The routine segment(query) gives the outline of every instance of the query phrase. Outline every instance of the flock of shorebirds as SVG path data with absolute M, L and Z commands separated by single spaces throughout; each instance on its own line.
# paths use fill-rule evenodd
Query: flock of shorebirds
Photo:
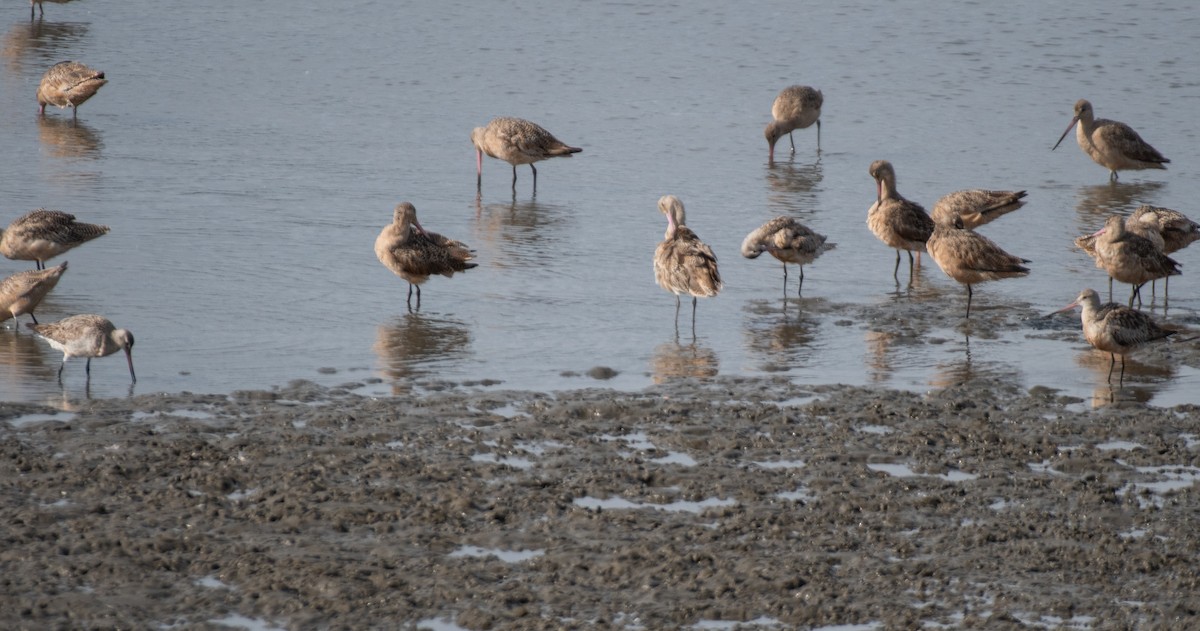
M 932 213 L 897 192 L 895 168 L 886 160 L 876 160 L 867 171 L 877 183 L 877 198 L 868 211 L 867 224 L 874 235 L 897 252 L 893 274 L 898 280 L 902 249 L 908 253 L 911 279 L 915 253 L 928 253 L 945 274 L 967 288 L 966 318 L 970 316 L 974 284 L 1029 274 L 1028 260 L 1009 253 L 974 229 L 1022 207 L 1027 192 L 977 189 L 955 191 L 936 201 Z M 1122 382 L 1125 355 L 1141 345 L 1176 333 L 1157 324 L 1150 316 L 1132 307 L 1144 284 L 1180 273 L 1178 264 L 1166 255 L 1200 238 L 1200 225 L 1174 210 L 1145 205 L 1128 218 L 1110 216 L 1103 229 L 1075 240 L 1111 278 L 1116 280 L 1132 284 L 1129 304 L 1101 303 L 1095 291 L 1086 289 L 1064 311 L 1081 307 L 1084 337 L 1096 348 L 1110 353 L 1110 379 L 1118 354 L 1122 359 Z M 417 220 L 414 206 L 406 201 L 396 207 L 393 223 L 381 231 L 374 248 L 381 263 L 409 282 L 408 305 L 412 307 L 413 286 L 420 306 L 420 284 L 435 274 L 450 276 L 474 267 L 472 250 L 462 243 L 425 230 Z M 683 295 L 691 296 L 693 336 L 698 298 L 715 296 L 723 288 L 715 253 L 687 226 L 683 202 L 672 194 L 658 200 L 658 208 L 667 218 L 667 230 L 652 259 L 657 285 L 676 295 L 676 326 Z M 1082 99 L 1075 104 L 1074 117 L 1054 148 L 1075 128 L 1079 146 L 1116 181 L 1118 170 L 1165 169 L 1166 159 L 1124 123 L 1095 118 L 1091 103 Z M 515 191 L 518 165 L 530 164 L 536 189 L 536 162 L 553 157 L 568 157 L 583 149 L 565 144 L 539 125 L 519 118 L 500 117 L 470 135 L 477 152 L 477 187 L 481 187 L 483 154 L 511 163 Z M 783 263 L 786 292 L 788 263 L 800 266 L 798 295 L 802 288 L 805 266 L 835 245 L 792 217 L 779 216 L 746 235 L 741 247 L 742 256 L 753 259 L 767 252 Z M 817 149 L 820 151 L 820 115 L 824 95 L 813 87 L 797 85 L 785 88 L 773 102 L 772 117 L 764 132 L 773 162 L 776 143 L 786 134 L 794 154 L 793 131 L 817 125 Z
M 883 243 L 897 250 L 893 274 L 898 280 L 902 249 L 908 253 L 911 280 L 915 253 L 927 253 L 948 276 L 967 287 L 966 318 L 970 316 L 974 284 L 1027 275 L 1029 261 L 1009 253 L 974 229 L 1022 207 L 1027 192 L 974 189 L 954 192 L 936 201 L 932 213 L 897 192 L 895 168 L 886 160 L 876 160 L 867 171 L 877 184 L 877 198 L 867 213 L 867 226 Z M 1110 276 L 1109 296 L 1113 279 L 1132 285 L 1128 305 L 1100 303 L 1098 293 L 1086 288 L 1066 310 L 1082 307 L 1083 332 L 1091 346 L 1110 353 L 1110 378 L 1117 354 L 1123 356 L 1140 345 L 1175 334 L 1132 306 L 1143 284 L 1179 274 L 1179 265 L 1167 255 L 1200 238 L 1200 226 L 1177 211 L 1145 205 L 1129 217 L 1111 216 L 1100 230 L 1075 241 Z M 132 334 L 97 315 L 77 315 L 52 324 L 38 324 L 32 311 L 66 271 L 67 263 L 43 270 L 44 261 L 109 231 L 107 227 L 77 222 L 69 213 L 38 209 L 12 222 L 0 237 L 0 252 L 10 259 L 36 260 L 38 269 L 12 275 L 0 282 L 0 319 L 29 314 L 33 322 L 27 325 L 64 354 L 62 369 L 70 357 L 88 357 L 102 357 L 124 349 L 133 379 Z M 409 283 L 408 306 L 420 308 L 421 286 L 431 275 L 449 276 L 476 267 L 473 251 L 463 243 L 424 229 L 411 202 L 395 206 L 392 224 L 385 226 L 374 243 L 379 262 Z M 687 225 L 683 201 L 668 194 L 657 202 L 667 221 L 666 234 L 652 257 L 656 283 L 676 296 L 676 326 L 683 294 L 692 296 L 692 327 L 694 336 L 697 298 L 715 296 L 723 288 L 715 254 Z M 1121 170 L 1164 169 L 1169 161 L 1124 123 L 1096 118 L 1090 101 L 1078 100 L 1073 117 L 1054 149 L 1074 127 L 1078 144 L 1091 159 L 1109 170 L 1113 181 Z M 564 143 L 537 124 L 520 118 L 499 117 L 470 133 L 477 156 L 477 189 L 481 189 L 484 154 L 511 164 L 515 191 L 518 165 L 529 164 L 536 192 L 537 162 L 583 151 Z M 780 215 L 747 235 L 741 246 L 742 256 L 755 258 L 766 252 L 783 263 L 786 292 L 788 263 L 800 266 L 799 295 L 804 280 L 804 267 L 835 245 L 794 218 Z M 49 68 L 36 89 L 40 115 L 47 105 L 72 108 L 73 114 L 106 83 L 105 74 L 76 61 L 64 61 Z M 819 153 L 822 91 L 796 84 L 781 91 L 772 105 L 772 120 L 764 130 L 772 162 L 777 142 L 786 134 L 794 155 L 793 131 L 816 125 Z

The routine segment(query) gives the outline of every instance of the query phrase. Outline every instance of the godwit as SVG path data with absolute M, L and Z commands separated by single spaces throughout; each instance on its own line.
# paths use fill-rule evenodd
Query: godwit
M 692 296 L 693 311 L 692 316 L 692 327 L 694 336 L 697 297 L 711 297 L 717 295 L 722 286 L 715 255 L 709 246 L 703 243 L 691 229 L 687 227 L 684 207 L 681 201 L 673 195 L 665 195 L 658 202 L 658 209 L 667 216 L 668 224 L 663 241 L 658 245 L 654 257 L 655 280 L 660 287 L 677 295 L 675 319 L 677 329 L 680 304 L 679 295 L 686 293 Z
M 126 356 L 132 381 L 137 383 L 131 356 L 134 338 L 130 331 L 123 329 L 116 329 L 111 321 L 98 315 L 84 314 L 69 317 L 54 323 L 44 324 L 25 324 L 57 350 L 63 352 L 63 361 L 57 374 L 61 382 L 62 371 L 68 359 L 72 357 L 87 357 L 85 371 L 90 380 L 90 359 L 94 357 L 105 357 L 123 349 Z
M 1135 295 L 1140 302 L 1140 288 L 1148 281 L 1180 274 L 1179 264 L 1156 247 L 1154 242 L 1131 231 L 1126 229 L 1125 220 L 1116 214 L 1107 219 L 1103 230 L 1096 235 L 1095 245 L 1096 259 L 1099 266 L 1103 267 L 1110 277 L 1118 281 L 1132 284 L 1132 289 L 1129 302 L 1131 308 Z
M 1131 229 L 1138 224 L 1150 227 L 1161 236 L 1163 243 L 1163 252 L 1169 254 L 1184 248 L 1200 238 L 1200 225 L 1179 212 L 1167 208 L 1144 205 L 1135 210 L 1126 223 L 1127 228 Z
M 56 64 L 46 71 L 41 80 L 36 94 L 39 105 L 39 115 L 44 115 L 46 105 L 54 105 L 60 108 L 71 107 L 73 111 L 73 118 L 77 118 L 77 107 L 94 95 L 107 82 L 104 72 L 97 71 L 79 62 L 65 61 Z
M 927 251 L 941 269 L 950 277 L 960 283 L 965 284 L 968 290 L 968 299 L 966 317 L 969 317 L 973 294 L 972 285 L 986 281 L 1025 276 L 1031 271 L 1022 265 L 1031 261 L 1007 253 L 991 240 L 965 228 L 961 217 L 955 217 L 952 223 L 937 222 L 927 244 Z
M 1084 289 L 1075 301 L 1055 313 L 1068 311 L 1082 305 L 1081 321 L 1085 338 L 1095 348 L 1110 353 L 1110 370 L 1107 377 L 1110 382 L 1116 354 L 1122 356 L 1122 365 L 1120 380 L 1122 385 L 1125 366 L 1125 355 L 1143 344 L 1170 336 L 1177 331 L 1162 329 L 1147 315 L 1134 309 L 1111 302 L 1101 305 L 1097 293 L 1091 289 Z
M 402 202 L 395 207 L 393 222 L 383 228 L 376 240 L 374 250 L 381 263 L 409 283 L 408 304 L 411 309 L 411 301 L 414 285 L 417 293 L 417 307 L 419 310 L 421 297 L 420 284 L 436 273 L 450 278 L 455 273 L 474 268 L 477 264 L 466 262 L 474 258 L 472 251 L 462 243 L 423 229 L 416 216 L 416 209 L 410 202 Z
M 65 261 L 59 265 L 45 270 L 32 270 L 16 273 L 0 281 L 0 323 L 12 316 L 15 328 L 19 327 L 18 316 L 22 314 L 29 314 L 34 324 L 38 324 L 33 312 L 50 290 L 54 288 L 67 269 L 69 263 Z
M 769 161 L 773 161 L 774 147 L 779 138 L 787 133 L 791 147 L 791 154 L 795 153 L 794 141 L 792 137 L 793 130 L 807 128 L 816 122 L 817 130 L 818 151 L 820 151 L 820 116 L 823 99 L 822 92 L 809 86 L 793 85 L 782 90 L 773 102 L 772 111 L 773 121 L 766 126 L 765 136 L 769 144 Z
M 0 253 L 9 259 L 20 260 L 35 260 L 37 269 L 43 269 L 45 261 L 61 254 L 75 247 L 110 232 L 109 226 L 77 222 L 74 215 L 60 211 L 39 208 L 13 221 L 0 236 Z
M 803 265 L 811 263 L 825 251 L 834 248 L 836 244 L 826 243 L 826 236 L 818 234 L 791 217 L 779 216 L 769 221 L 746 236 L 742 244 L 741 251 L 744 257 L 754 259 L 766 251 L 783 263 L 785 294 L 787 279 L 787 263 L 793 263 L 800 266 L 800 281 L 797 295 L 800 295 L 804 278 Z
M 868 212 L 867 225 L 876 236 L 887 245 L 896 249 L 896 262 L 893 275 L 898 279 L 898 269 L 900 262 L 900 250 L 907 250 L 910 262 L 910 280 L 913 273 L 913 251 L 926 252 L 926 242 L 934 229 L 934 223 L 922 206 L 903 197 L 896 191 L 895 172 L 890 162 L 883 160 L 876 160 L 869 166 L 869 173 L 877 182 L 877 199 Z
M 942 197 L 934 204 L 931 214 L 932 219 L 937 223 L 952 225 L 956 216 L 960 217 L 965 228 L 972 230 L 981 225 L 988 223 L 1005 214 L 1015 211 L 1026 203 L 1022 200 L 1026 195 L 1026 191 L 1013 191 L 970 189 L 950 193 Z
M 552 157 L 569 157 L 574 153 L 581 152 L 581 148 L 568 146 L 560 141 L 542 127 L 527 120 L 511 117 L 498 117 L 489 122 L 485 127 L 477 127 L 472 131 L 471 139 L 477 153 L 477 189 L 481 189 L 482 181 L 482 158 L 485 152 L 488 156 L 511 163 L 513 170 L 513 188 L 515 192 L 517 177 L 516 166 L 522 164 L 529 164 L 533 173 L 533 188 L 536 193 L 537 170 L 533 163 Z
M 1104 119 L 1096 119 L 1091 102 L 1081 98 L 1074 106 L 1074 117 L 1052 150 L 1056 148 L 1078 122 L 1076 137 L 1080 148 L 1096 163 L 1110 170 L 1110 180 L 1118 179 L 1118 170 L 1166 169 L 1165 164 L 1171 162 L 1144 140 L 1129 126 L 1121 122 Z

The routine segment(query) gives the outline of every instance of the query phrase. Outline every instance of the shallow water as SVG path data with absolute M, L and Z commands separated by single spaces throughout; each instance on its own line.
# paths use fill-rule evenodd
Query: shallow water
M 1023 314 L 1049 313 L 1106 279 L 1070 241 L 1099 227 L 1105 215 L 1152 202 L 1196 215 L 1195 126 L 1200 29 L 1194 12 L 1173 3 L 1039 3 L 973 3 L 951 11 L 929 2 L 798 7 L 794 3 L 572 4 L 541 2 L 481 11 L 472 4 L 363 2 L 302 6 L 278 0 L 236 5 L 198 0 L 161 10 L 102 0 L 47 6 L 45 19 L 30 22 L 26 6 L 16 2 L 0 11 L 0 145 L 6 148 L 0 223 L 40 206 L 68 210 L 113 232 L 65 255 L 72 269 L 37 312 L 43 322 L 82 312 L 100 313 L 137 334 L 134 358 L 140 380 L 132 390 L 120 359 L 96 360 L 88 388 L 79 362 L 69 364 L 61 387 L 54 377 L 60 355 L 27 334 L 0 330 L 0 399 L 45 402 L 161 391 L 225 392 L 306 378 L 329 384 L 379 377 L 379 393 L 406 392 L 422 380 L 499 380 L 507 387 L 545 390 L 595 385 L 632 389 L 677 376 L 784 374 L 800 383 L 842 382 L 924 390 L 967 379 L 1010 379 L 1025 386 L 1048 385 L 1086 399 L 1109 397 L 1107 356 L 1088 350 L 1081 335 L 1051 335 Z M 896 164 L 899 191 L 929 207 L 940 194 L 967 187 L 1028 189 L 1028 206 L 980 231 L 1033 262 L 1030 277 L 978 286 L 972 323 L 961 323 L 966 293 L 927 259 L 912 287 L 892 280 L 894 254 L 868 232 L 864 217 L 876 194 L 866 166 L 880 157 Z M 426 283 L 420 312 L 405 309 L 405 283 L 377 263 L 372 241 L 401 200 L 413 201 L 425 227 L 464 240 L 478 250 L 478 269 Z M 727 287 L 718 298 L 701 301 L 693 341 L 685 303 L 677 337 L 673 297 L 654 285 L 650 259 L 666 225 L 655 201 L 670 192 L 686 202 L 689 224 L 716 250 Z M 1169 171 L 1126 172 L 1116 185 L 1069 140 L 1051 153 L 1077 98 L 1090 98 L 1099 116 L 1126 121 L 1173 161 Z M 514 196 L 509 165 L 488 159 L 477 198 L 469 131 L 498 114 L 532 118 L 584 153 L 541 164 L 537 196 L 523 167 Z M 778 262 L 742 259 L 737 250 L 745 233 L 780 212 L 794 214 L 839 245 L 805 270 L 804 299 L 784 299 Z M 818 86 L 826 95 L 819 155 L 813 129 L 795 132 L 797 153 L 769 166 L 763 132 L 775 93 L 793 82 Z M 110 83 L 81 108 L 77 126 L 59 109 L 38 120 L 33 93 L 46 66 L 73 58 L 106 71 Z M 1131 359 L 1123 395 L 1161 405 L 1200 401 L 1200 373 L 1179 361 L 1140 363 Z M 1155 303 L 1155 316 L 1194 329 L 1199 306 L 1193 248 L 1176 254 L 1188 272 L 1172 281 L 1170 311 Z M 599 383 L 587 374 L 598 365 L 618 374 Z M 2 274 L 29 268 L 25 262 L 0 260 Z M 934 317 L 899 323 L 914 307 Z

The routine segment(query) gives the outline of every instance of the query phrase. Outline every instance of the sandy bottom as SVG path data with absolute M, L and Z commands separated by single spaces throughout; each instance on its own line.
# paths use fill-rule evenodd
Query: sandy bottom
M 462 385 L 413 397 L 371 398 L 354 393 L 363 383 L 325 389 L 304 381 L 280 389 L 216 396 L 180 394 L 87 402 L 73 415 L 29 405 L 1 408 L 0 628 L 217 628 L 223 624 L 256 628 L 672 629 L 790 628 L 856 624 L 866 628 L 962 627 L 1183 628 L 1200 610 L 1199 416 L 1194 406 L 1160 409 L 1120 402 L 1101 409 L 1038 387 L 1029 393 L 1003 384 L 952 386 L 927 395 L 836 386 L 802 389 L 781 379 L 716 379 L 675 383 L 632 394 L 595 389 L 550 394 L 488 391 Z

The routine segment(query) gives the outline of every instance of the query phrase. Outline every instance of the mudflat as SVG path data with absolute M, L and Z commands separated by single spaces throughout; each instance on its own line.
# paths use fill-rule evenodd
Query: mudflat
M 1187 628 L 1200 610 L 1200 504 L 1194 482 L 1200 475 L 1200 414 L 1194 405 L 1164 410 L 1128 400 L 1101 407 L 1054 392 L 978 380 L 922 393 L 834 386 L 800 387 L 785 380 L 717 378 L 679 381 L 634 393 L 595 389 L 548 393 L 504 391 L 461 385 L 404 396 L 370 398 L 356 393 L 362 383 L 326 388 L 302 381 L 271 391 L 242 391 L 227 395 L 152 395 L 82 402 L 69 415 L 33 405 L 0 406 L 0 583 L 0 628 L 211 628 L 252 623 L 260 628 L 385 628 L 546 629 L 799 628 L 854 624 L 881 628 L 952 627 Z

